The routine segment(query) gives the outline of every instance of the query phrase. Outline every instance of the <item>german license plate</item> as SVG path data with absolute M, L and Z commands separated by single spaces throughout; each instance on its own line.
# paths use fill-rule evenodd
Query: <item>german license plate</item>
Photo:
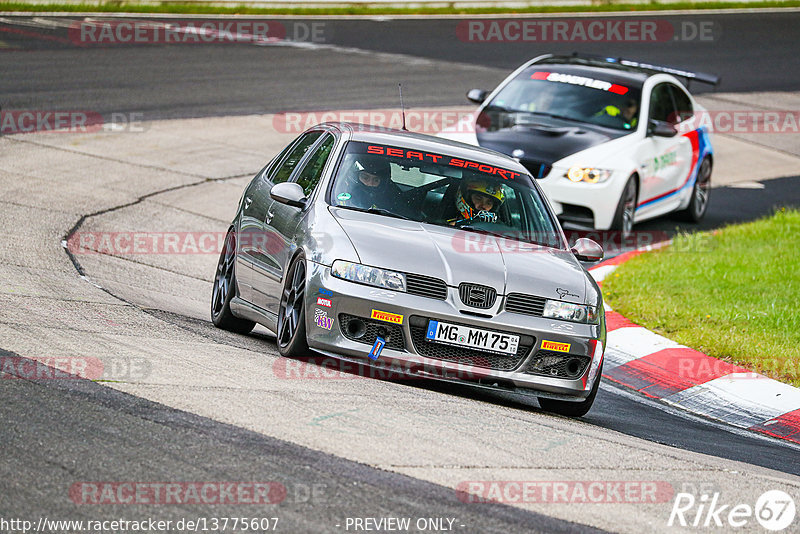
M 501 333 L 459 325 L 430 320 L 428 325 L 426 336 L 427 340 L 435 342 L 512 355 L 517 353 L 519 341 L 519 336 Z

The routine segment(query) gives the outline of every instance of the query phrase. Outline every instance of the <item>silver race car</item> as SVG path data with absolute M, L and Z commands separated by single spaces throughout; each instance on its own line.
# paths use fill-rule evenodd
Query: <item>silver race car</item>
M 600 382 L 606 333 L 601 292 L 580 262 L 598 261 L 604 253 L 597 243 L 581 238 L 571 249 L 548 203 L 529 172 L 519 162 L 493 151 L 433 137 L 354 124 L 325 124 L 314 127 L 300 135 L 255 176 L 243 193 L 218 264 L 212 292 L 212 321 L 220 328 L 247 334 L 257 322 L 276 332 L 279 352 L 286 357 L 307 357 L 313 351 L 360 364 L 401 370 L 408 376 L 456 381 L 500 390 L 535 394 L 544 409 L 571 416 L 585 415 L 593 403 Z

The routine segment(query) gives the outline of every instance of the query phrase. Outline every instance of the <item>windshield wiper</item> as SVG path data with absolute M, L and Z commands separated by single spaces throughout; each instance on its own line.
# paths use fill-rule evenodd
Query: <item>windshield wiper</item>
M 391 211 L 386 209 L 373 207 L 371 208 L 363 208 L 351 206 L 337 206 L 339 207 L 366 213 L 375 214 L 407 220 L 413 220 L 408 217 Z
M 476 227 L 471 225 L 464 225 L 456 227 L 463 230 L 467 230 L 479 233 L 483 233 L 485 234 L 508 239 L 508 236 L 495 232 L 481 228 Z
M 564 120 L 576 122 L 585 122 L 583 120 L 571 117 L 561 115 L 547 112 L 531 111 L 523 111 L 522 113 L 529 113 L 533 115 L 545 116 L 547 117 Z

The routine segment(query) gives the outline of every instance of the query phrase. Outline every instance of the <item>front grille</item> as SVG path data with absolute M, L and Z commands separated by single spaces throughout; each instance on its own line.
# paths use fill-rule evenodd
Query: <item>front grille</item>
M 582 375 L 591 360 L 588 356 L 572 355 L 559 352 L 543 350 L 539 350 L 528 365 L 525 374 L 531 374 L 549 376 L 560 378 L 576 379 Z
M 543 297 L 515 293 L 511 293 L 506 297 L 505 310 L 514 313 L 524 314 L 542 317 L 545 305 L 547 299 Z
M 373 346 L 378 335 L 382 334 L 386 343 L 384 348 L 399 350 L 405 350 L 406 348 L 402 330 L 400 326 L 379 321 L 367 318 L 358 317 L 347 314 L 339 314 L 339 323 L 341 332 L 347 339 Z M 350 322 L 356 320 L 362 320 L 367 329 L 358 337 L 349 327 Z
M 529 353 L 535 343 L 535 338 L 528 337 L 530 344 L 522 345 L 523 337 L 515 355 L 502 355 L 468 348 L 436 343 L 426 340 L 427 320 L 413 316 L 410 325 L 411 337 L 414 349 L 422 356 L 455 363 L 476 367 L 486 368 L 494 370 L 509 371 L 515 369 Z M 413 326 L 418 323 L 426 326 Z
M 447 296 L 447 286 L 445 282 L 436 278 L 416 274 L 406 273 L 406 287 L 407 293 L 418 296 L 442 300 L 446 300 Z
M 496 290 L 490 287 L 475 284 L 461 283 L 459 286 L 459 295 L 461 300 L 465 305 L 481 309 L 488 309 L 494 305 L 497 295 Z
M 524 159 L 520 161 L 524 167 L 531 173 L 534 178 L 541 179 L 546 178 L 552 168 L 552 166 L 545 162 L 532 160 L 526 160 Z

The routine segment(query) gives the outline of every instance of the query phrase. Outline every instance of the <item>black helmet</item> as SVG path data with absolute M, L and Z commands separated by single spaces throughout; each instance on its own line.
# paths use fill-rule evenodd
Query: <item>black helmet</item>
M 357 171 L 367 171 L 368 173 L 376 175 L 385 180 L 389 178 L 391 174 L 390 164 L 386 158 L 367 154 L 357 156 L 355 163 L 355 167 Z

